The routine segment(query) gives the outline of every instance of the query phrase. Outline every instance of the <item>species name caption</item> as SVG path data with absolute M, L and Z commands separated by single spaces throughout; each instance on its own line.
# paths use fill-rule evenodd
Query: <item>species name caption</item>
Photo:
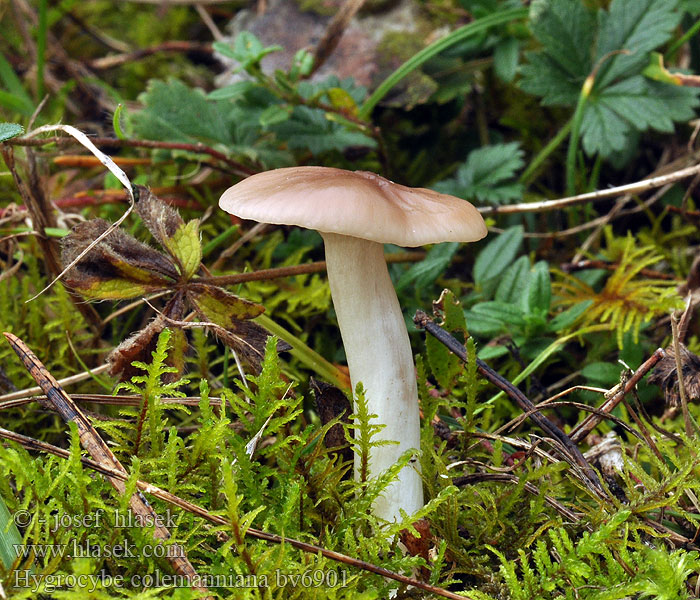
M 14 587 L 50 593 L 58 589 L 79 588 L 92 592 L 98 589 L 129 587 L 136 588 L 166 587 L 247 588 L 290 587 L 320 588 L 346 587 L 349 573 L 343 569 L 334 570 L 308 569 L 303 572 L 291 573 L 276 569 L 270 573 L 256 574 L 244 574 L 236 573 L 188 576 L 155 572 L 151 574 L 136 574 L 132 576 L 112 575 L 101 572 L 97 574 L 38 574 L 32 569 L 14 571 Z M 124 558 L 128 559 L 147 558 L 186 558 L 184 550 L 179 544 L 169 544 L 156 541 L 152 544 L 137 545 L 125 539 L 108 545 L 97 545 L 73 540 L 67 543 L 53 544 L 13 544 L 17 558 L 49 559 L 62 558 Z M 91 513 L 79 515 L 55 514 L 47 518 L 27 510 L 16 511 L 12 516 L 14 524 L 23 528 L 37 522 L 41 525 L 48 525 L 52 533 L 63 529 L 80 528 L 95 529 L 106 527 L 117 529 L 159 527 L 174 528 L 177 524 L 173 514 L 167 509 L 163 514 L 149 515 L 138 515 L 128 511 L 99 509 Z

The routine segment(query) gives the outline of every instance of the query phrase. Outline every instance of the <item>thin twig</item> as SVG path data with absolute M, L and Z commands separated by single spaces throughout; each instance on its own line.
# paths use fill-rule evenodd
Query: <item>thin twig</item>
M 576 271 L 590 269 L 601 269 L 614 271 L 619 268 L 619 263 L 611 263 L 601 260 L 581 260 L 576 262 L 560 264 L 560 267 L 564 272 L 569 273 Z M 639 271 L 639 275 L 655 279 L 681 281 L 681 278 L 674 275 L 658 271 L 652 269 L 644 268 Z
M 340 41 L 344 32 L 350 21 L 361 8 L 366 0 L 345 0 L 328 25 L 321 39 L 318 43 L 314 51 L 314 63 L 310 75 L 316 72 L 333 52 Z
M 525 394 L 482 361 L 477 358 L 476 362 L 479 373 L 502 390 L 519 405 L 522 410 L 531 411 L 530 417 L 540 428 L 559 442 L 565 450 L 562 454 L 580 467 L 587 479 L 597 492 L 601 492 L 603 488 L 595 472 L 569 437 L 554 424 L 536 410 L 538 410 Z M 468 360 L 465 348 L 461 343 L 431 320 L 425 312 L 418 310 L 413 320 L 418 327 L 424 329 L 444 345 L 464 362 Z
M 603 413 L 610 413 L 635 386 L 641 379 L 665 354 L 664 349 L 658 348 L 637 370 L 617 392 L 598 408 Z M 581 442 L 604 418 L 598 414 L 591 414 L 573 429 L 570 435 L 571 440 L 575 443 Z
M 198 283 L 218 285 L 231 285 L 253 281 L 268 280 L 285 277 L 322 272 L 326 270 L 326 261 L 315 262 L 285 267 L 279 267 L 229 275 L 192 278 L 192 283 Z M 415 251 L 417 252 L 407 252 L 387 254 L 385 257 L 387 263 L 412 262 L 419 262 L 425 258 L 425 252 Z
M 700 163 L 671 173 L 608 189 L 596 191 L 559 199 L 509 205 L 479 207 L 479 211 L 483 214 L 506 214 L 551 211 L 574 205 L 590 202 L 595 202 L 627 194 L 639 193 L 667 185 L 700 173 Z
M 65 386 L 84 381 L 90 378 L 94 375 L 100 374 L 108 370 L 110 366 L 107 363 L 91 370 L 76 374 L 57 381 L 61 386 Z M 42 393 L 42 388 L 38 386 L 22 390 L 20 390 L 0 396 L 0 406 L 4 406 L 6 402 L 22 399 Z

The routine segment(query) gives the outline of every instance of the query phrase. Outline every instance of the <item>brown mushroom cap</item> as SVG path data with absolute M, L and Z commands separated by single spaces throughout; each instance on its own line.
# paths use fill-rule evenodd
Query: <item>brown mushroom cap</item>
M 321 232 L 334 233 L 380 242 L 412 247 L 448 241 L 466 242 L 480 240 L 487 232 L 483 219 L 474 206 L 465 200 L 423 188 L 412 188 L 397 184 L 371 172 L 311 166 L 282 168 L 261 173 L 248 177 L 224 192 L 218 203 L 222 209 L 239 217 L 265 223 L 295 225 Z

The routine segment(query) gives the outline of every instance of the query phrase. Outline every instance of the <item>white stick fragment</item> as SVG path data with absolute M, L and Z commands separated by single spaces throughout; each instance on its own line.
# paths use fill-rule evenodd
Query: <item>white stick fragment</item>
M 72 136 L 92 153 L 126 188 L 130 199 L 130 205 L 123 215 L 104 232 L 99 236 L 68 265 L 44 288 L 34 296 L 25 302 L 31 302 L 53 286 L 94 247 L 122 223 L 134 208 L 135 200 L 133 186 L 125 172 L 107 155 L 97 148 L 90 140 L 88 136 L 73 126 L 56 124 L 43 126 L 33 130 L 23 137 L 31 138 L 43 133 L 62 131 Z

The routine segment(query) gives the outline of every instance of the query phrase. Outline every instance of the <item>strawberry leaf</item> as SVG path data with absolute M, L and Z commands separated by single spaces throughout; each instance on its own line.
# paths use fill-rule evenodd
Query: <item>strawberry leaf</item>
M 682 17 L 675 0 L 612 0 L 608 11 L 599 10 L 595 19 L 579 0 L 534 0 L 531 11 L 533 33 L 542 45 L 541 51 L 528 53 L 528 64 L 522 68 L 521 88 L 526 92 L 541 96 L 543 104 L 573 106 L 578 100 L 583 82 L 590 75 L 594 75 L 594 84 L 585 104 L 581 128 L 583 149 L 590 155 L 597 154 L 607 157 L 624 149 L 636 133 L 652 129 L 665 132 L 673 132 L 674 122 L 694 118 L 694 108 L 698 105 L 697 90 L 645 79 L 642 74 L 650 59 L 652 51 L 667 41 Z
M 523 165 L 523 152 L 519 147 L 518 142 L 492 145 L 472 151 L 468 156 L 464 164 L 459 167 L 455 177 L 438 182 L 434 187 L 437 191 L 470 200 L 476 199 L 481 202 L 487 202 L 495 204 L 502 204 L 520 198 L 522 194 L 522 186 L 513 180 L 515 174 Z

